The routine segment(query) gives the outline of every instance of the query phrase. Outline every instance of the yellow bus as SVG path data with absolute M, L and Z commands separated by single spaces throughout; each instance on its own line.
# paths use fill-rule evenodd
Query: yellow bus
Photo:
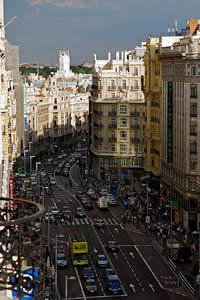
M 88 265 L 88 244 L 84 237 L 84 236 L 81 235 L 76 233 L 75 235 L 75 233 L 71 236 L 69 236 L 69 255 L 72 261 L 73 265 Z

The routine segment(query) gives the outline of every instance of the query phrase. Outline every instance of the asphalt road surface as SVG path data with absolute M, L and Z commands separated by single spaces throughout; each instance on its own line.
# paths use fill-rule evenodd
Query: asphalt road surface
M 50 226 L 50 245 L 51 251 L 55 256 L 55 242 L 57 233 L 58 248 L 62 247 L 68 256 L 68 234 L 73 231 L 81 233 L 84 235 L 89 244 L 90 264 L 94 268 L 98 289 L 98 294 L 94 296 L 86 294 L 84 287 L 84 279 L 82 275 L 82 267 L 74 267 L 70 261 L 67 269 L 58 270 L 58 281 L 59 299 L 108 299 L 112 298 L 121 299 L 162 300 L 177 299 L 175 300 L 188 299 L 192 299 L 183 288 L 177 287 L 177 279 L 174 273 L 170 270 L 163 257 L 160 256 L 152 245 L 151 239 L 132 224 L 122 224 L 120 218 L 120 214 L 124 213 L 124 209 L 120 204 L 116 207 L 112 207 L 105 211 L 99 210 L 96 206 L 91 210 L 85 210 L 87 215 L 86 218 L 76 218 L 76 208 L 81 206 L 80 202 L 75 196 L 76 192 L 81 189 L 81 179 L 78 166 L 75 164 L 70 171 L 70 178 L 56 175 L 56 185 L 53 186 L 53 193 L 49 196 L 45 196 L 45 203 L 46 211 L 48 211 L 48 207 L 56 206 L 60 209 L 65 205 L 69 206 L 73 214 L 74 218 L 72 223 L 68 222 L 67 225 L 56 225 L 52 223 Z M 106 286 L 104 276 L 105 270 L 97 266 L 96 262 L 97 254 L 106 254 L 109 262 L 109 266 L 115 270 L 121 280 L 122 292 L 120 295 L 109 295 Z M 108 252 L 107 247 L 107 241 L 114 240 L 119 244 L 119 251 L 115 253 Z M 98 217 L 102 217 L 106 225 L 104 229 L 97 229 L 94 225 L 94 219 Z M 66 188 L 64 184 L 71 178 L 73 185 L 71 188 Z

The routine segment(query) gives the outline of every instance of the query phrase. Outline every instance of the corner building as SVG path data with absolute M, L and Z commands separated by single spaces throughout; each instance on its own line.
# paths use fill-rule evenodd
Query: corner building
M 138 176 L 143 172 L 144 162 L 143 139 L 144 113 L 144 95 L 143 91 L 144 81 L 144 67 L 143 58 L 145 50 L 144 43 L 141 47 L 137 47 L 132 51 L 127 51 L 121 52 L 121 58 L 119 52 L 116 53 L 116 58 L 111 60 L 111 53 L 108 53 L 108 60 L 97 60 L 95 54 L 93 81 L 92 90 L 90 100 L 90 149 L 91 153 L 93 174 L 100 178 L 106 178 L 106 176 L 126 178 L 132 174 L 132 176 Z
M 200 111 L 200 36 L 198 30 L 194 36 L 187 36 L 181 39 L 170 47 L 163 48 L 160 58 L 162 62 L 162 183 L 167 186 L 171 196 L 171 200 L 179 202 L 177 210 L 173 210 L 173 219 L 176 213 L 176 223 L 181 222 L 187 230 L 199 230 L 200 224 L 200 145 L 200 125 L 199 121 Z

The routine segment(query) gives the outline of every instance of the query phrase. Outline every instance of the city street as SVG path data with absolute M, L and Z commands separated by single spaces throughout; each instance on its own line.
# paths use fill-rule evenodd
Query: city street
M 71 168 L 69 177 L 56 176 L 56 185 L 53 186 L 53 192 L 50 197 L 45 197 L 45 203 L 46 211 L 48 211 L 48 207 L 56 206 L 61 210 L 63 206 L 69 206 L 73 214 L 74 218 L 72 222 L 68 221 L 66 225 L 55 225 L 53 222 L 50 226 L 50 247 L 53 255 L 55 255 L 56 234 L 58 248 L 62 247 L 68 257 L 69 253 L 68 234 L 75 232 L 83 234 L 89 246 L 89 250 L 90 264 L 95 271 L 95 275 L 98 288 L 98 294 L 94 296 L 86 293 L 84 286 L 84 279 L 82 273 L 83 267 L 74 267 L 70 260 L 66 269 L 58 270 L 58 289 L 60 299 L 88 299 L 103 298 L 108 299 L 111 297 L 117 298 L 124 297 L 128 299 L 190 299 L 185 290 L 177 286 L 177 279 L 175 275 L 169 268 L 164 260 L 157 252 L 152 245 L 151 239 L 143 233 L 138 230 L 133 224 L 122 224 L 120 218 L 120 214 L 124 212 L 122 206 L 112 207 L 105 211 L 101 211 L 94 204 L 94 209 L 86 211 L 86 218 L 76 218 L 76 208 L 82 206 L 76 196 L 76 192 L 81 190 L 81 180 L 79 173 L 78 167 L 75 163 Z M 121 283 L 122 291 L 120 295 L 109 295 L 107 290 L 104 276 L 105 270 L 96 265 L 97 254 L 104 254 L 108 257 L 109 267 L 115 270 L 120 279 Z M 116 241 L 119 247 L 119 251 L 111 253 L 107 249 L 107 243 L 112 240 Z M 103 219 L 105 224 L 104 229 L 95 228 L 94 224 L 97 217 Z M 64 187 L 70 177 L 74 186 L 68 188 Z

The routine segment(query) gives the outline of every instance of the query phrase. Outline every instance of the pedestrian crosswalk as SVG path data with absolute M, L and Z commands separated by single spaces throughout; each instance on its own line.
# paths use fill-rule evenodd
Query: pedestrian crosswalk
M 94 225 L 95 223 L 95 218 L 74 218 L 72 222 L 71 222 L 67 220 L 65 223 L 66 226 L 75 225 Z M 109 225 L 120 225 L 120 223 L 117 219 L 113 218 L 103 218 L 104 223 L 106 226 Z

